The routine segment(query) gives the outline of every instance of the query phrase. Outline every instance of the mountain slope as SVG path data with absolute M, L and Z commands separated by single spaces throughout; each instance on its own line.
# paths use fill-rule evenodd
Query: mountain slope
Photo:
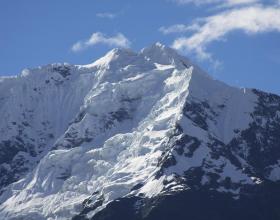
M 280 166 L 279 136 L 280 126 L 280 97 L 256 90 L 234 88 L 213 79 L 188 60 L 165 46 L 158 43 L 137 53 L 129 50 L 115 49 L 93 63 L 85 66 L 74 66 L 66 64 L 55 64 L 31 70 L 25 70 L 20 76 L 1 79 L 1 112 L 4 116 L 0 122 L 3 133 L 0 140 L 1 156 L 1 176 L 0 217 L 6 219 L 170 219 L 167 214 L 172 214 L 177 219 L 193 218 L 198 219 L 226 219 L 235 218 L 277 219 L 279 212 L 276 205 L 277 198 L 272 196 L 279 192 Z M 210 211 L 224 204 L 224 210 L 218 214 Z M 258 204 L 266 195 L 273 197 L 264 204 Z M 231 214 L 242 207 L 245 211 L 237 215 Z M 260 207 L 265 211 L 253 212 L 255 205 Z M 202 209 L 209 214 L 205 215 L 199 211 L 200 203 Z M 250 200 L 251 206 L 243 205 Z

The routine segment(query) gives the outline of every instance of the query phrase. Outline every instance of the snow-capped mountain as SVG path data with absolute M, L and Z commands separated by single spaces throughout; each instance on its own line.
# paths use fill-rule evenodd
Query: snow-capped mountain
M 0 78 L 0 219 L 30 220 L 81 219 L 105 220 L 164 219 L 213 219 L 217 220 L 232 219 L 280 219 L 280 97 L 254 89 L 241 89 L 232 87 L 213 79 L 190 61 L 166 46 L 157 43 L 137 53 L 126 49 L 114 49 L 90 65 L 53 64 L 33 69 L 24 70 L 19 76 Z

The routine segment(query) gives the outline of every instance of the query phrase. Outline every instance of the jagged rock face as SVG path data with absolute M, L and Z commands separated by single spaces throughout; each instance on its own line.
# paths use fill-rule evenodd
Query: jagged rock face
M 79 66 L 64 64 L 56 64 L 24 71 L 20 76 L 0 79 L 0 110 L 2 117 L 0 121 L 0 168 L 1 174 L 0 219 L 7 219 L 152 219 L 203 219 L 278 219 L 280 215 L 278 205 L 280 170 L 280 97 L 256 90 L 234 88 L 211 78 L 188 60 L 169 48 L 158 43 L 137 53 L 128 50 L 114 49 L 102 58 L 89 65 Z

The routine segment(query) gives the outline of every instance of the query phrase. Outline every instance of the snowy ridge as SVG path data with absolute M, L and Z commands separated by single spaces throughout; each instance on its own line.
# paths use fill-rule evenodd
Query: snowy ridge
M 93 218 L 110 203 L 124 197 L 133 197 L 152 198 L 162 194 L 182 191 L 196 187 L 208 187 L 218 192 L 231 194 L 237 200 L 245 187 L 259 185 L 265 180 L 259 172 L 254 172 L 253 164 L 234 143 L 240 142 L 239 146 L 250 146 L 242 131 L 251 130 L 260 96 L 252 90 L 243 90 L 231 87 L 211 78 L 188 60 L 166 46 L 157 43 L 149 48 L 145 48 L 138 53 L 122 49 L 114 49 L 92 64 L 84 65 L 55 64 L 32 70 L 26 70 L 19 76 L 12 78 L 4 78 L 0 80 L 1 102 L 0 112 L 7 116 L 0 120 L 0 128 L 7 133 L 1 136 L 0 143 L 20 137 L 24 140 L 24 146 L 32 143 L 34 153 L 24 147 L 20 148 L 16 142 L 13 146 L 17 149 L 9 161 L 0 162 L 7 175 L 15 175 L 13 180 L 8 179 L 2 187 L 3 192 L 0 196 L 0 219 L 69 219 L 82 213 L 83 218 Z M 264 168 L 270 170 L 270 180 L 279 178 L 279 162 L 272 162 Z M 24 170 L 10 169 L 22 153 Z M 10 125 L 16 126 L 21 121 L 24 125 L 25 119 L 29 126 L 23 126 L 21 133 Z M 23 112 L 30 112 L 28 116 L 22 117 Z M 197 177 L 195 183 L 190 177 Z M 6 109 L 13 109 L 12 113 Z M 41 140 L 46 141 L 40 145 Z

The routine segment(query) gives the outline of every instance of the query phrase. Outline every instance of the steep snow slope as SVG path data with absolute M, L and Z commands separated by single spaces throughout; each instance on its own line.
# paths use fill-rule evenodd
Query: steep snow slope
M 35 165 L 39 160 L 43 156 L 50 150 L 57 138 L 63 134 L 76 114 L 77 114 L 85 96 L 89 91 L 92 85 L 92 74 L 79 74 L 76 67 L 65 64 L 56 64 L 29 70 L 24 70 L 21 75 L 14 77 L 0 79 L 0 112 L 1 116 L 0 123 L 0 170 L 2 175 L 0 177 L 0 189 L 10 183 L 18 179 Z
M 0 197 L 0 218 L 6 219 L 100 219 L 119 219 L 111 213 L 111 205 L 118 201 L 122 204 L 122 198 L 133 198 L 132 207 L 135 219 L 145 219 L 138 216 L 145 204 L 146 199 L 150 200 L 161 196 L 198 189 L 205 189 L 227 195 L 234 199 L 239 199 L 248 188 L 257 187 L 269 180 L 276 182 L 279 178 L 279 167 L 280 155 L 276 154 L 268 161 L 263 158 L 270 152 L 277 152 L 277 130 L 280 125 L 280 98 L 256 91 L 233 88 L 211 78 L 188 60 L 165 46 L 158 43 L 137 53 L 129 50 L 115 49 L 93 63 L 85 66 L 53 65 L 26 71 L 18 77 L 1 79 L 0 87 L 2 104 L 0 110 L 5 116 L 0 123 L 3 132 L 1 149 L 3 149 L 1 165 L 5 171 L 1 176 L 5 181 L 1 186 L 7 186 Z M 247 137 L 256 129 L 259 139 L 271 137 L 271 147 L 267 147 L 263 154 L 254 150 L 254 137 Z M 262 137 L 264 126 L 269 126 L 272 132 Z M 5 160 L 11 149 L 15 149 L 9 160 Z M 18 124 L 29 124 L 19 131 Z M 266 113 L 260 121 L 259 117 L 262 112 Z M 22 145 L 17 142 L 19 136 L 22 140 Z M 259 143 L 259 148 L 263 147 L 264 143 Z

